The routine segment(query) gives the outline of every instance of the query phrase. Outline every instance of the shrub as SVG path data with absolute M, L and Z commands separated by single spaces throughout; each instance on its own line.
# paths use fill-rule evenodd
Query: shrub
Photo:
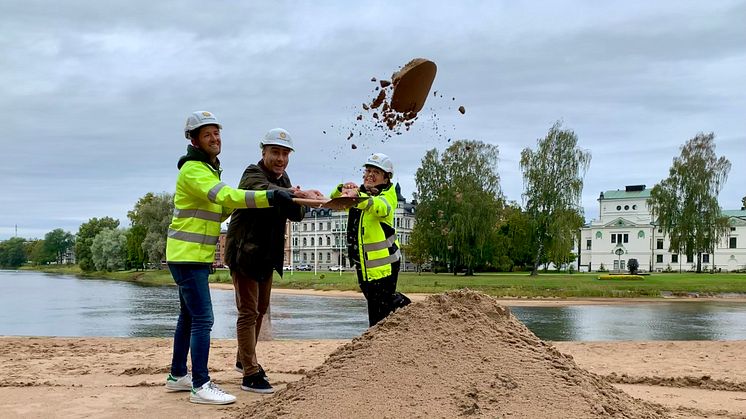
M 598 269 L 598 272 L 608 272 L 608 270 L 606 269 L 604 264 L 602 263 L 601 263 Z
M 633 258 L 628 260 L 627 265 L 630 274 L 635 275 L 637 274 L 639 267 L 639 263 L 637 259 Z

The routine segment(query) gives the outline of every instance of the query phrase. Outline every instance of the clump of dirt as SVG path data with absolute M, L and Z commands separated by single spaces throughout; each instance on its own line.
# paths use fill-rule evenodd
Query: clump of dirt
M 475 417 L 652 418 L 664 418 L 670 413 L 665 408 L 635 399 L 614 387 L 604 379 L 578 367 L 572 359 L 539 339 L 493 298 L 473 291 L 461 290 L 433 296 L 399 310 L 351 342 L 339 348 L 320 366 L 276 394 L 242 410 L 239 416 L 271 418 L 285 417 L 302 418 L 339 417 L 373 418 L 446 417 L 471 416 Z

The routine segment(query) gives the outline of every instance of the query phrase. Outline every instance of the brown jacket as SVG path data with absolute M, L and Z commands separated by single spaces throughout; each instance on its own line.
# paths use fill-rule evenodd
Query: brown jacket
M 286 220 L 301 221 L 306 210 L 300 205 L 294 205 L 285 210 L 281 207 L 241 209 L 233 211 L 227 234 L 224 255 L 224 261 L 231 271 L 239 272 L 243 275 L 261 280 L 270 276 L 272 269 L 282 276 L 284 258 L 285 230 Z M 239 185 L 240 189 L 257 190 L 280 189 L 289 191 L 292 185 L 286 172 L 278 179 L 260 161 L 258 164 L 247 166 Z

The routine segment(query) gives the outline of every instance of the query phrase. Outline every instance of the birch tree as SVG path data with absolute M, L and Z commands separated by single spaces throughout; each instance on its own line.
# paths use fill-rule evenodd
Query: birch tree
M 673 159 L 673 163 L 669 171 L 669 176 L 653 188 L 648 203 L 655 221 L 669 238 L 669 251 L 683 251 L 688 257 L 697 256 L 696 271 L 701 272 L 702 253 L 711 253 L 728 228 L 727 217 L 722 217 L 718 199 L 718 195 L 727 179 L 732 164 L 724 157 L 717 157 L 715 153 L 714 133 L 699 133 L 682 147 L 679 156 Z
M 567 216 L 572 213 L 581 213 L 580 201 L 583 187 L 583 179 L 591 160 L 590 152 L 577 148 L 578 137 L 572 130 L 562 129 L 561 122 L 557 121 L 551 128 L 546 137 L 537 140 L 537 147 L 535 151 L 527 147 L 521 153 L 520 165 L 523 173 L 525 206 L 532 223 L 533 234 L 534 260 L 531 276 L 537 275 L 539 266 L 542 260 L 547 258 L 548 249 L 555 254 L 562 253 L 567 246 L 566 253 L 570 252 L 573 237 L 582 224 L 577 226 L 577 217 Z

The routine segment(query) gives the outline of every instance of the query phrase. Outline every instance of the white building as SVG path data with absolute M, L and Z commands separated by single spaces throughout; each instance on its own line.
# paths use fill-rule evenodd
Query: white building
M 347 228 L 347 212 L 320 208 L 312 208 L 306 213 L 303 222 L 289 222 L 286 231 L 286 248 L 285 265 L 292 265 L 296 270 L 298 266 L 309 266 L 310 270 L 327 271 L 333 266 L 341 266 L 347 269 L 351 269 L 349 259 L 347 255 L 346 232 Z M 395 214 L 395 227 L 400 245 L 408 244 L 415 220 L 415 204 L 407 202 L 401 195 L 398 183 L 396 189 L 399 202 Z M 414 267 L 406 259 L 406 253 L 402 248 L 402 263 L 401 270 L 410 270 Z
M 689 257 L 669 251 L 669 240 L 655 224 L 647 204 L 651 192 L 643 185 L 631 185 L 622 190 L 606 191 L 601 193 L 599 199 L 599 218 L 592 221 L 582 228 L 578 257 L 578 269 L 585 271 L 596 271 L 603 268 L 612 271 L 626 271 L 627 261 L 632 258 L 637 259 L 640 270 L 657 272 L 668 271 L 690 271 L 696 269 L 696 255 Z M 730 228 L 712 254 L 702 254 L 702 270 L 715 269 L 725 271 L 746 270 L 746 210 L 723 210 L 722 214 L 729 217 Z

